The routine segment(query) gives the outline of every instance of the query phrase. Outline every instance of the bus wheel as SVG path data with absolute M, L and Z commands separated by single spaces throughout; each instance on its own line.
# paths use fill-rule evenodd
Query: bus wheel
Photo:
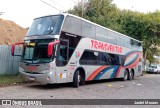
M 126 69 L 124 72 L 124 78 L 123 76 L 122 80 L 125 81 L 128 79 L 128 71 Z
M 81 72 L 79 74 L 79 85 L 85 85 L 85 74 Z
M 79 70 L 77 70 L 74 75 L 73 80 L 73 87 L 78 88 L 79 87 L 80 77 Z
M 133 80 L 134 78 L 134 73 L 132 69 L 129 73 L 129 77 L 128 78 L 129 80 Z

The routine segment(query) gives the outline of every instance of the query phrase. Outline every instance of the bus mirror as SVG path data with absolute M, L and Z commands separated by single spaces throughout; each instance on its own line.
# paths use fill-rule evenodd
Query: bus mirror
M 53 41 L 55 42 L 50 42 L 48 45 L 48 57 L 51 57 L 53 52 L 53 47 L 54 45 L 59 43 L 61 41 Z
M 13 57 L 14 55 L 15 45 L 12 45 L 11 48 L 11 53 Z
M 11 45 L 11 52 L 12 56 L 21 56 L 19 55 L 14 55 L 15 50 L 15 46 L 18 45 L 24 44 L 25 43 L 21 42 L 19 43 L 18 43 Z

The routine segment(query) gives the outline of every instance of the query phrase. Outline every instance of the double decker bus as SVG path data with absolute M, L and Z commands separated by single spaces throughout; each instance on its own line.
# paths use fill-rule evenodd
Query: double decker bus
M 23 50 L 19 66 L 19 71 L 21 76 L 25 79 L 39 82 L 44 84 L 63 83 L 72 82 L 74 87 L 85 84 L 85 81 L 98 80 L 107 79 L 120 78 L 125 81 L 134 79 L 134 77 L 142 75 L 142 46 L 141 42 L 135 39 L 117 32 L 94 23 L 74 15 L 64 13 L 61 14 L 46 16 L 35 18 L 25 37 L 24 42 L 12 45 L 12 55 L 16 55 L 14 53 L 15 45 L 23 44 Z

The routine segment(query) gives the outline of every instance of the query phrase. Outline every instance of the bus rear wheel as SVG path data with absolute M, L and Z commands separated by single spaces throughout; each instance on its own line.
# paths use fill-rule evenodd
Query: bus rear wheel
M 134 73 L 132 69 L 129 73 L 129 77 L 128 78 L 129 80 L 133 80 L 134 78 Z
M 128 71 L 126 69 L 124 72 L 124 77 L 122 79 L 123 81 L 127 81 L 129 74 L 128 76 Z

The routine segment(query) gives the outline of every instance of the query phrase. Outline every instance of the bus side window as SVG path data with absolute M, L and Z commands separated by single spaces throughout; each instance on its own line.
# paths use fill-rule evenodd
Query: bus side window
M 61 44 L 60 48 L 59 57 L 58 55 L 58 60 L 65 61 L 63 60 L 67 60 L 67 55 L 65 54 L 67 51 L 67 47 L 66 46 L 62 46 Z
M 60 43 L 58 56 L 57 57 L 57 66 L 65 66 L 68 62 L 68 43 L 65 41 L 61 41 Z
M 114 59 L 115 63 L 115 65 L 121 65 L 120 60 L 120 55 L 115 55 Z
M 60 38 L 62 40 L 68 40 L 69 41 L 69 45 L 68 50 L 69 51 L 68 54 L 68 62 L 72 56 L 72 55 L 78 44 L 81 38 L 81 36 L 79 36 L 72 34 L 64 32 L 62 32 Z
M 85 50 L 80 59 L 80 64 L 85 65 L 114 65 L 118 66 L 122 65 L 123 67 L 125 60 L 125 56 L 123 55 L 112 54 L 108 53 L 102 52 L 93 51 Z
M 125 62 L 126 57 L 123 55 L 121 55 L 119 56 L 120 60 L 119 58 L 120 62 L 120 66 L 121 64 L 123 66 Z
M 111 54 L 110 53 L 112 60 L 112 65 L 120 65 L 120 60 L 119 55 Z

